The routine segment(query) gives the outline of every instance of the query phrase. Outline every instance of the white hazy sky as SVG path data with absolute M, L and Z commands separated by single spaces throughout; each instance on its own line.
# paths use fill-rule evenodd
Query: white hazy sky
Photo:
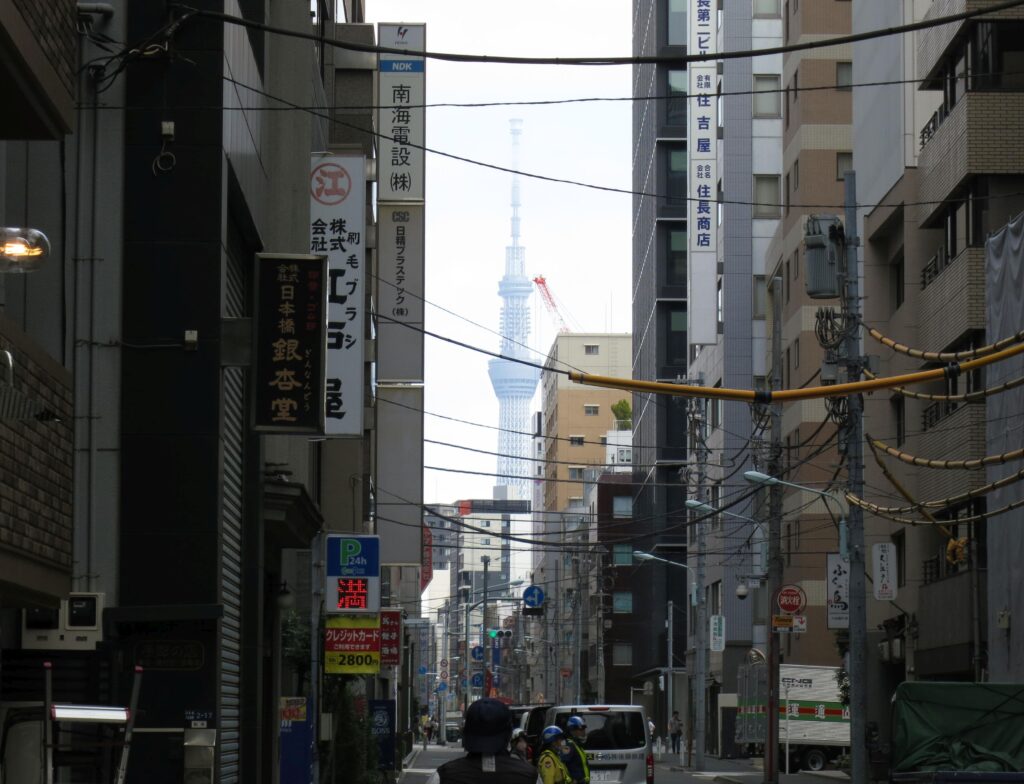
M 500 309 L 497 285 L 504 272 L 505 247 L 510 243 L 511 179 L 509 174 L 429 154 L 426 160 L 426 329 L 496 352 Z M 630 331 L 631 196 L 521 178 L 521 243 L 526 247 L 526 270 L 530 278 L 543 273 L 573 331 Z M 629 101 L 533 106 L 427 109 L 426 147 L 489 163 L 512 166 L 509 119 L 523 119 L 519 170 L 629 190 L 631 183 L 631 105 Z M 631 51 L 631 4 L 626 0 L 556 0 L 497 3 L 478 0 L 367 0 L 367 22 L 427 23 L 427 50 L 492 55 L 541 56 L 624 56 Z M 533 66 L 452 63 L 429 60 L 426 67 L 427 103 L 525 101 L 591 97 L 625 97 L 631 94 L 630 66 Z M 487 356 L 426 337 L 426 411 L 496 427 L 499 409 L 487 374 Z M 424 501 L 435 503 L 491 496 L 493 477 L 425 470 Z M 425 415 L 425 438 L 497 452 L 497 431 L 440 419 Z M 495 471 L 496 457 L 427 443 L 424 464 L 473 471 Z M 558 329 L 534 293 L 531 344 L 541 362 Z

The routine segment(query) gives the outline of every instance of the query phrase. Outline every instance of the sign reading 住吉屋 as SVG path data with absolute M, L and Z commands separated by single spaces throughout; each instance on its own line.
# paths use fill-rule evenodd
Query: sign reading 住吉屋
M 381 632 L 380 623 L 378 615 L 366 616 L 340 616 L 336 615 L 326 618 L 324 633 L 324 658 L 325 672 L 329 674 L 374 674 L 380 671 Z
M 367 295 L 365 280 L 366 208 L 366 162 L 363 156 L 314 153 L 311 160 L 310 187 L 310 248 L 312 253 L 323 253 L 328 260 L 325 411 L 324 433 L 328 436 L 363 436 L 364 339 L 365 303 Z
M 284 433 L 321 433 L 324 426 L 324 365 L 326 261 L 322 255 L 256 254 L 256 312 L 254 370 L 254 429 L 262 431 Z
M 326 554 L 325 573 L 325 613 L 330 614 L 377 614 L 380 610 L 380 544 L 378 536 L 348 536 L 340 534 L 330 534 L 326 536 L 325 550 Z
M 677 153 L 685 158 L 680 164 L 687 169 L 687 306 L 688 310 L 687 339 L 692 344 L 714 344 L 718 338 L 717 290 L 718 171 L 717 166 L 718 144 L 717 61 L 710 59 L 688 63 L 688 130 L 686 151 Z M 688 55 L 712 55 L 717 53 L 717 3 L 710 0 L 688 0 Z

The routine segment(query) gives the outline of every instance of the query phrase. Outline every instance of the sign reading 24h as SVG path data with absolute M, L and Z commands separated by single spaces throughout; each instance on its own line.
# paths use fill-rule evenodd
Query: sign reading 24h
M 377 614 L 380 610 L 380 545 L 378 536 L 352 536 L 328 534 L 325 544 L 325 613 L 330 614 Z

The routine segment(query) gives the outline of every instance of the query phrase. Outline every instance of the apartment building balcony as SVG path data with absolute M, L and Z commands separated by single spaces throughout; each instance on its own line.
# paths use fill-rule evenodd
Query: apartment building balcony
M 951 258 L 942 246 L 922 269 L 921 278 L 922 291 L 919 300 L 919 343 L 932 350 L 940 350 L 955 343 L 963 336 L 973 330 L 984 330 L 986 322 L 985 297 L 984 248 L 969 246 Z
M 918 72 L 924 76 L 926 82 L 935 78 L 936 73 L 942 68 L 944 62 L 961 42 L 966 38 L 975 23 L 969 20 L 964 20 L 921 30 L 918 34 L 917 62 Z M 996 4 L 997 0 L 934 0 L 924 18 L 929 20 L 974 10 L 979 10 Z M 1016 20 L 1024 19 L 1024 8 L 1016 7 L 995 14 L 985 19 Z
M 942 108 L 935 113 L 922 130 L 922 148 L 919 160 L 921 209 L 918 218 L 921 225 L 928 225 L 946 206 L 943 202 L 951 197 L 971 176 L 980 174 L 1011 175 L 1024 171 L 1024 146 L 1019 145 L 1019 130 L 1024 124 L 1024 92 L 996 91 L 992 92 L 967 92 L 950 108 Z
M 971 568 L 955 571 L 938 556 L 922 562 L 921 584 L 916 615 L 918 632 L 915 659 L 916 677 L 961 676 L 970 677 L 973 671 L 975 617 L 981 631 L 980 636 L 984 642 L 987 611 L 985 569 L 976 575 Z M 977 576 L 981 587 L 975 604 L 974 581 Z
M 964 459 L 979 458 L 985 456 L 986 430 L 984 404 L 961 403 L 957 404 L 943 401 L 926 404 L 922 410 L 921 435 L 918 440 L 918 449 L 916 453 L 923 457 L 938 459 Z M 953 470 L 932 469 L 919 472 L 918 486 L 921 501 L 954 496 L 982 486 L 986 483 L 985 472 L 981 470 Z

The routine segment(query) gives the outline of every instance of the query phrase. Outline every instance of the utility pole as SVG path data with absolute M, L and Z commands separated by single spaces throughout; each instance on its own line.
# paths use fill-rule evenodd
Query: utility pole
M 671 720 L 674 708 L 673 679 L 673 633 L 674 629 L 673 622 L 674 605 L 672 600 L 668 600 L 667 605 L 667 616 L 666 620 L 667 636 L 667 661 L 666 680 L 667 706 L 666 731 L 668 728 L 668 722 Z
M 696 588 L 697 592 L 697 612 L 695 642 L 694 703 L 695 707 L 694 758 L 694 770 L 703 771 L 705 766 L 706 710 L 706 681 L 708 616 L 705 592 L 706 569 L 705 538 L 706 524 L 701 515 L 696 524 L 697 548 Z M 698 467 L 697 496 L 701 502 L 710 505 L 710 494 L 707 487 L 706 474 L 708 451 L 706 442 L 707 430 L 708 398 L 703 397 L 693 402 L 699 407 L 694 426 Z
M 491 557 L 485 555 L 480 557 L 483 565 L 483 606 L 481 632 L 481 644 L 483 648 L 483 689 L 482 696 L 485 698 L 490 696 L 487 686 L 489 669 L 491 665 L 491 642 L 487 633 L 488 627 L 488 608 L 489 574 L 488 570 Z
M 573 601 L 573 633 L 574 653 L 573 657 L 574 693 L 574 704 L 580 704 L 580 672 L 582 617 L 583 610 L 579 556 L 572 557 L 575 586 Z
M 783 576 L 783 563 L 781 544 L 782 485 L 772 484 L 769 488 L 768 578 L 767 583 L 768 602 L 767 711 L 764 775 L 764 784 L 778 784 L 780 651 L 780 639 L 773 622 L 777 594 L 782 584 Z M 772 281 L 772 357 L 771 390 L 781 389 L 781 338 L 782 278 L 776 276 Z M 773 401 L 770 407 L 770 455 L 768 473 L 776 477 L 781 474 L 781 405 Z
M 449 684 L 451 680 L 451 670 L 446 667 L 439 666 L 439 671 L 449 671 L 449 681 L 441 681 L 449 687 L 443 691 L 437 692 L 439 706 L 438 711 L 439 745 L 446 745 L 446 730 L 445 726 L 447 715 L 447 702 L 450 688 Z M 446 600 L 444 604 L 444 620 L 441 647 L 441 660 L 447 662 L 449 668 L 451 664 L 449 641 L 449 621 L 450 601 Z
M 856 782 L 868 781 L 866 737 L 867 709 L 866 660 L 867 631 L 865 563 L 863 513 L 860 506 L 850 505 L 848 539 L 850 563 L 849 665 L 851 729 L 851 779 Z M 860 319 L 856 216 L 856 180 L 854 171 L 846 171 L 845 176 L 845 232 L 846 269 L 843 288 L 846 334 L 843 343 L 843 359 L 846 365 L 848 381 L 859 381 L 862 368 L 858 327 Z M 846 451 L 848 471 L 848 489 L 854 496 L 863 497 L 863 398 L 855 393 L 847 397 Z

